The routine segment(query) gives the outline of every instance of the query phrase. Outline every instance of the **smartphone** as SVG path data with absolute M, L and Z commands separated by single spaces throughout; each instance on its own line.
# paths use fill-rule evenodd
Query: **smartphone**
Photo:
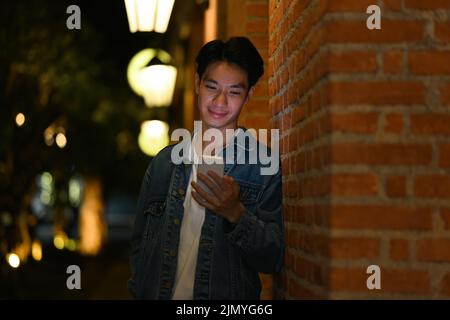
M 203 156 L 202 163 L 198 164 L 197 169 L 197 173 L 202 173 L 214 183 L 214 180 L 208 175 L 208 171 L 210 170 L 214 172 L 221 177 L 225 176 L 224 175 L 224 167 L 223 158 L 221 157 L 207 156 Z M 210 194 L 213 195 L 213 193 L 206 184 L 204 184 L 201 180 L 197 178 L 197 182 L 199 186 Z

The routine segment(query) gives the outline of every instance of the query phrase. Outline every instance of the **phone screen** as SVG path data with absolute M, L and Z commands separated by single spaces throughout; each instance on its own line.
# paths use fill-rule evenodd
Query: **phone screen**
M 224 173 L 224 169 L 223 158 L 219 157 L 203 156 L 203 160 L 201 164 L 198 164 L 197 171 L 198 173 L 202 173 L 214 183 L 214 180 L 208 175 L 208 171 L 210 170 L 214 172 L 221 177 L 223 177 Z M 206 184 L 204 184 L 201 180 L 197 178 L 197 182 L 199 186 L 210 194 L 213 195 L 213 193 Z

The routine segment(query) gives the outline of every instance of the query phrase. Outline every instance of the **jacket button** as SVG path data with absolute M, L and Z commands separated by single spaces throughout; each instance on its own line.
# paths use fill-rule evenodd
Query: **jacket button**
M 174 222 L 175 225 L 179 225 L 181 221 L 179 220 L 181 219 L 175 218 L 173 222 Z
M 178 194 L 182 196 L 186 195 L 185 194 L 185 192 L 183 188 L 179 188 L 178 190 Z
M 171 256 L 172 257 L 176 256 L 176 251 L 172 250 L 169 252 L 170 257 Z
M 167 281 L 165 281 L 163 285 L 164 288 L 170 289 L 171 287 L 171 282 Z

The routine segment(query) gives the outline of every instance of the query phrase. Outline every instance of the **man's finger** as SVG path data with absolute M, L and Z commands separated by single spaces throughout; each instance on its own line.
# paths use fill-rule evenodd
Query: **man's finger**
M 219 186 L 213 181 L 208 177 L 201 173 L 197 173 L 197 178 L 207 185 L 208 188 L 212 191 L 214 195 L 220 199 L 223 193 L 223 190 L 220 190 Z
M 208 202 L 200 196 L 197 192 L 193 191 L 192 192 L 192 196 L 194 199 L 195 200 L 202 206 L 206 208 L 211 209 L 209 206 Z
M 216 183 L 221 187 L 223 188 L 224 187 L 223 182 L 223 177 L 219 176 L 216 172 L 209 170 L 208 171 L 208 176 Z
M 211 195 L 195 182 L 193 181 L 191 182 L 192 186 L 199 195 L 208 202 L 213 205 L 216 205 L 217 207 L 217 198 Z
M 225 190 L 231 187 L 232 188 L 234 183 L 235 183 L 233 178 L 230 176 L 226 176 L 226 175 L 222 177 L 213 171 L 209 170 L 208 173 L 209 176 L 213 178 L 216 183 L 224 190 Z

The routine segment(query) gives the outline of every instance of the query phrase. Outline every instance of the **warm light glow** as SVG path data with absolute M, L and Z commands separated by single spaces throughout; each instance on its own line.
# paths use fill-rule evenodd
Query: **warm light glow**
M 131 88 L 139 95 L 143 95 L 145 89 L 140 81 L 139 76 L 140 71 L 147 66 L 147 65 L 155 56 L 164 63 L 170 63 L 171 58 L 169 54 L 163 50 L 149 49 L 144 49 L 139 52 L 131 59 L 127 69 L 127 78 Z
M 36 261 L 40 261 L 42 258 L 42 246 L 40 242 L 38 241 L 34 241 L 32 244 L 32 256 Z
M 217 38 L 217 23 L 218 17 L 217 19 L 218 14 L 217 13 L 218 9 L 217 0 L 209 0 L 209 5 L 207 10 L 205 11 L 204 16 L 205 25 L 204 30 L 204 43 L 208 42 Z
M 91 179 L 84 182 L 84 196 L 82 204 L 80 208 L 79 235 L 80 234 L 79 250 L 82 254 L 89 255 L 96 255 L 100 250 L 106 237 L 106 227 L 104 219 L 104 207 L 102 197 L 102 190 L 100 181 L 97 179 Z
M 52 175 L 48 172 L 45 172 L 41 175 L 40 180 L 40 184 L 41 188 L 40 199 L 44 205 L 52 205 L 54 202 L 54 186 L 53 179 Z
M 169 134 L 168 136 L 169 127 L 167 123 L 157 120 L 152 120 L 150 121 L 145 121 L 141 126 L 141 131 L 138 138 L 138 142 L 139 146 L 144 153 L 150 156 L 154 156 L 162 149 L 169 144 Z
M 44 132 L 44 139 L 45 143 L 49 146 L 53 145 L 56 139 L 56 143 L 58 147 L 63 148 L 65 147 L 67 143 L 67 139 L 65 135 L 65 131 L 64 127 L 60 126 L 61 127 L 56 127 L 56 124 L 51 124 Z M 55 137 L 56 134 L 56 138 Z
M 126 9 L 130 32 L 134 33 L 134 32 L 138 31 L 138 22 L 136 18 L 136 11 L 135 4 L 134 0 L 127 0 L 123 1 L 125 2 Z
M 54 142 L 54 128 L 53 126 L 49 126 L 44 132 L 44 137 L 45 143 L 49 146 L 51 146 Z
M 66 146 L 67 142 L 66 135 L 65 137 L 64 133 L 58 133 L 56 137 L 56 143 L 59 148 L 64 148 Z
M 53 184 L 53 179 L 52 175 L 48 172 L 44 172 L 41 176 L 41 184 L 47 186 L 51 186 L 52 182 Z
M 54 245 L 56 248 L 61 250 L 64 249 L 65 244 L 66 236 L 62 234 L 58 234 L 54 236 L 54 240 L 53 241 Z
M 68 239 L 66 246 L 67 249 L 71 251 L 75 251 L 77 248 L 77 244 L 76 240 L 72 239 Z
M 174 3 L 174 0 L 159 0 L 158 3 L 155 26 L 155 31 L 159 33 L 165 33 L 167 29 L 169 22 Z
M 7 254 L 6 259 L 10 266 L 14 268 L 18 268 L 20 264 L 20 259 L 18 255 L 14 253 L 9 253 L 11 254 Z
M 169 64 L 171 60 L 170 54 L 162 50 L 148 49 L 144 49 L 136 54 L 131 60 L 128 66 L 127 73 L 127 78 L 131 88 L 139 95 L 144 97 L 147 107 L 155 107 L 168 106 L 171 104 L 175 85 L 177 71 L 175 67 L 163 65 L 152 65 L 147 67 L 147 64 L 155 57 L 165 64 Z
M 15 120 L 17 125 L 17 126 L 21 127 L 25 122 L 26 119 L 24 114 L 22 113 L 18 113 L 16 116 Z
M 165 33 L 167 29 L 174 3 L 174 0 L 124 0 L 128 19 L 130 32 L 145 31 L 154 31 L 160 33 Z
M 156 10 L 156 0 L 135 0 L 135 10 L 138 28 L 138 31 L 144 31 L 148 32 L 153 30 L 155 18 L 154 14 Z
M 146 88 L 143 93 L 146 105 L 158 107 L 161 106 L 168 106 L 172 103 L 172 99 L 174 91 L 177 72 L 176 68 L 172 66 L 162 65 L 152 65 L 143 69 L 142 69 L 139 75 L 142 85 Z
M 69 201 L 72 206 L 79 206 L 79 205 L 81 201 L 81 184 L 78 178 L 71 178 L 69 181 Z

